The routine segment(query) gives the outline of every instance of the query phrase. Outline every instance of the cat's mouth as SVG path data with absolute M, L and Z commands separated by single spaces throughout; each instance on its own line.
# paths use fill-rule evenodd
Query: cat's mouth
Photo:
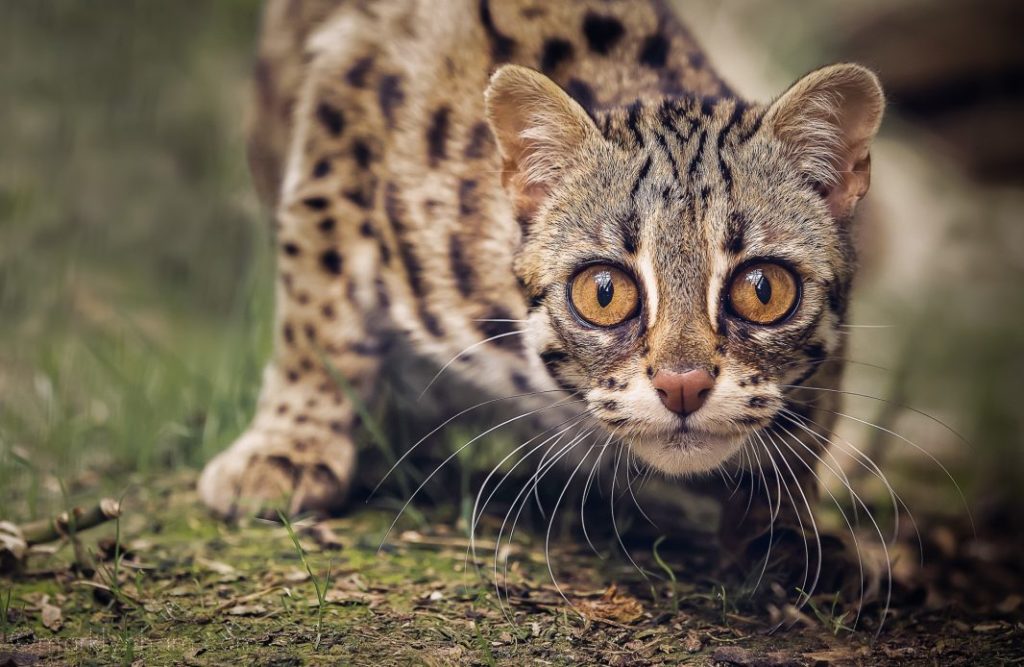
M 655 468 L 668 475 L 678 475 L 703 472 L 717 468 L 730 458 L 739 450 L 747 436 L 736 433 L 719 433 L 697 428 L 661 433 L 648 433 L 641 437 L 627 439 L 628 444 L 637 456 Z

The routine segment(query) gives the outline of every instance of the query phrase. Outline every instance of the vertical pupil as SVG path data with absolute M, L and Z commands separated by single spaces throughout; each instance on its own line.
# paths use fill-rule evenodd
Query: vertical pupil
M 762 271 L 758 269 L 751 273 L 749 280 L 753 285 L 757 296 L 761 303 L 767 305 L 771 299 L 772 295 L 772 290 L 770 282 L 764 275 Z
M 595 281 L 597 285 L 597 301 L 602 308 L 607 307 L 612 301 L 614 293 L 613 281 L 609 272 L 604 271 L 595 275 Z

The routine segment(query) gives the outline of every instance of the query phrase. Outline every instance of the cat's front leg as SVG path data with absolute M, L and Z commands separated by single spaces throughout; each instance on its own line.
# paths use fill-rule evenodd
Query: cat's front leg
M 388 299 L 384 275 L 386 251 L 378 231 L 384 226 L 379 212 L 371 209 L 375 182 L 361 142 L 328 158 L 316 152 L 295 157 L 278 212 L 278 263 L 274 355 L 265 372 L 256 414 L 247 430 L 227 449 L 207 464 L 197 486 L 202 501 L 221 517 L 256 512 L 273 515 L 280 508 L 292 514 L 303 512 L 332 513 L 344 506 L 356 468 L 356 448 L 353 439 L 360 404 L 371 403 L 389 333 Z M 321 122 L 306 131 L 338 134 L 337 111 L 320 111 Z M 300 146 L 314 145 L 303 133 L 295 141 Z

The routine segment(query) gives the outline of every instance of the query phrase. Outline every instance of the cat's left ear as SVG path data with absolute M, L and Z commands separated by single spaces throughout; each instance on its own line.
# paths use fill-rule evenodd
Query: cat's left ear
M 512 197 L 518 218 L 531 219 L 569 165 L 584 154 L 587 138 L 600 135 L 592 119 L 580 105 L 553 81 L 539 72 L 517 65 L 506 65 L 495 72 L 485 93 L 486 116 L 496 140 L 503 162 L 502 182 Z
M 877 76 L 867 68 L 852 64 L 837 64 L 811 72 L 795 83 L 770 106 L 762 124 L 791 148 L 800 169 L 822 194 L 834 218 L 842 220 L 851 216 L 858 201 L 867 192 L 870 182 L 870 145 L 880 125 L 884 107 L 884 94 Z

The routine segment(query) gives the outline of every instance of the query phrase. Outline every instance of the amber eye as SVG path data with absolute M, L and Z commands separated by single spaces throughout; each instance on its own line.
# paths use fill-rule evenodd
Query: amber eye
M 592 265 L 582 270 L 573 278 L 570 289 L 570 295 L 573 307 L 579 316 L 586 321 L 596 326 L 607 327 L 617 325 L 634 315 L 637 310 L 639 299 L 638 289 L 633 279 L 620 269 L 607 265 Z
M 762 262 L 746 265 L 734 274 L 729 290 L 729 302 L 731 309 L 736 316 L 755 324 L 768 325 L 781 321 L 791 313 L 798 299 L 799 287 L 796 276 L 788 269 L 778 264 Z

